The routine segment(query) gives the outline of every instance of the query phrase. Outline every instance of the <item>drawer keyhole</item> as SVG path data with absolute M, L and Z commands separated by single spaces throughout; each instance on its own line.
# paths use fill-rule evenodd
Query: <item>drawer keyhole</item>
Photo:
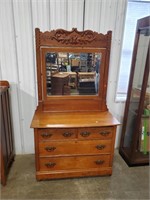
M 99 150 L 101 150 L 105 148 L 107 146 L 103 145 L 98 145 L 95 147 Z
M 44 165 L 48 168 L 51 168 L 55 166 L 56 164 L 57 163 L 50 162 L 48 163 L 47 163 Z
M 55 147 L 45 147 L 45 150 L 49 152 L 53 151 L 57 148 Z
M 103 136 L 107 136 L 111 133 L 108 131 L 103 131 L 99 133 Z
M 40 135 L 44 138 L 48 138 L 52 136 L 52 134 L 50 133 L 43 133 Z
M 104 162 L 104 160 L 97 160 L 94 162 L 98 165 L 102 165 Z
M 72 133 L 68 132 L 66 132 L 62 134 L 64 135 L 62 136 L 67 137 L 71 137 Z
M 84 131 L 86 132 L 82 132 L 79 134 L 83 137 L 88 137 L 90 134 L 90 132 Z

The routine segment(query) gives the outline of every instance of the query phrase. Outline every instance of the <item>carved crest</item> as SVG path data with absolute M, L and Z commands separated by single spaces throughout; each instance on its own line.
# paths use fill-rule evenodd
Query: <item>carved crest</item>
M 55 32 L 54 36 L 51 37 L 51 39 L 53 39 L 63 44 L 70 44 L 74 45 L 79 44 L 86 44 L 92 42 L 95 38 L 95 37 L 92 31 L 86 31 L 79 33 L 75 28 L 71 31 L 73 32 L 68 32 L 64 30 L 62 30 L 62 29 Z
M 37 31 L 39 31 L 40 34 L 40 43 L 41 45 L 60 46 L 91 46 L 95 47 L 99 45 L 99 43 L 102 43 L 106 45 L 106 44 L 111 36 L 111 31 L 109 31 L 106 35 L 99 33 L 91 31 L 92 30 L 79 31 L 75 28 L 73 28 L 72 31 L 69 31 L 62 29 L 53 30 L 49 32 L 47 31 L 43 33 L 41 32 L 40 32 L 38 28 Z

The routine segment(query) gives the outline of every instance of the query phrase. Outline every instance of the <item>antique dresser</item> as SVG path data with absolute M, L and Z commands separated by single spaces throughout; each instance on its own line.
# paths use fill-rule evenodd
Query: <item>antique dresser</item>
M 79 177 L 105 175 L 112 175 L 112 170 L 115 138 L 116 132 L 116 128 L 119 123 L 111 114 L 107 109 L 106 100 L 108 73 L 111 42 L 111 30 L 104 35 L 90 30 L 82 31 L 81 32 L 74 28 L 70 31 L 59 29 L 51 31 L 41 32 L 38 28 L 35 30 L 36 36 L 36 48 L 37 68 L 38 90 L 38 105 L 32 120 L 31 126 L 34 130 L 36 174 L 37 181 L 38 180 L 74 177 Z

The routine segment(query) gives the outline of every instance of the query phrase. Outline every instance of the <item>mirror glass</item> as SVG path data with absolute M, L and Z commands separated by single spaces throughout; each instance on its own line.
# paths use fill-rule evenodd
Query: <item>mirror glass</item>
M 102 53 L 89 53 L 61 52 L 47 52 L 45 56 L 46 72 L 46 74 L 47 96 L 56 95 L 97 95 L 99 90 L 100 71 L 100 67 L 102 58 Z

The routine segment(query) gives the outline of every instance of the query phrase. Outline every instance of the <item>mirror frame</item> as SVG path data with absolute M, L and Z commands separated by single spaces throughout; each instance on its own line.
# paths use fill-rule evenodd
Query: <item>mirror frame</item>
M 108 73 L 110 52 L 111 44 L 111 40 L 112 32 L 108 31 L 106 35 L 91 31 L 92 30 L 79 31 L 74 27 L 71 32 L 63 29 L 52 30 L 52 31 L 41 32 L 39 28 L 35 28 L 36 45 L 36 52 L 37 70 L 38 92 L 38 109 L 45 111 L 89 111 L 87 110 L 94 111 L 104 111 L 108 110 L 106 104 L 107 83 L 108 79 Z M 83 53 L 87 52 L 92 53 L 102 53 L 102 59 L 100 71 L 100 82 L 98 95 L 57 95 L 47 96 L 46 87 L 46 70 L 45 57 L 46 53 L 51 51 L 54 52 L 59 52 L 78 52 Z

